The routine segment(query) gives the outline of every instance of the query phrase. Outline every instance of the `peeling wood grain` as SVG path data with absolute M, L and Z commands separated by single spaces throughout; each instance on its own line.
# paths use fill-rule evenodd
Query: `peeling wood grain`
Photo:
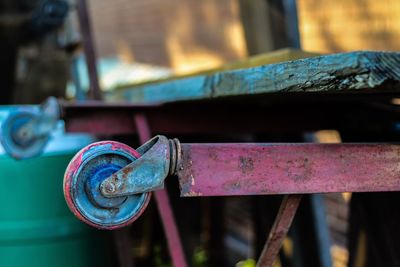
M 124 91 L 123 98 L 133 103 L 171 102 L 177 101 L 257 94 L 280 93 L 348 92 L 389 92 L 400 91 L 400 53 L 392 52 L 369 52 L 361 51 L 355 52 L 338 54 L 302 59 L 275 64 L 266 65 L 250 68 L 219 72 L 211 74 L 197 76 L 137 87 Z

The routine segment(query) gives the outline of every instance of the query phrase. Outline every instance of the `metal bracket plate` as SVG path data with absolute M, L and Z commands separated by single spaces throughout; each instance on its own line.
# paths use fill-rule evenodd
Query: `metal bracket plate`
M 171 173 L 170 167 L 174 168 L 176 165 L 176 142 L 168 139 L 164 136 L 159 135 L 151 139 L 136 150 L 143 156 L 107 178 L 101 183 L 100 188 L 102 194 L 106 197 L 116 197 L 125 196 L 158 190 L 164 188 L 164 180 Z

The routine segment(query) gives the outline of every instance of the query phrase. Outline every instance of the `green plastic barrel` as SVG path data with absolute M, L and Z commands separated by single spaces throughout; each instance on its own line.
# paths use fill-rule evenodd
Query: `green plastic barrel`
M 10 158 L 0 147 L 0 267 L 55 266 L 59 267 L 66 266 L 70 267 L 89 266 L 104 266 L 103 250 L 98 231 L 88 227 L 76 219 L 68 209 L 64 200 L 62 186 L 64 172 L 70 160 L 79 149 L 93 141 L 88 135 L 67 135 L 57 132 L 41 157 L 19 161 Z

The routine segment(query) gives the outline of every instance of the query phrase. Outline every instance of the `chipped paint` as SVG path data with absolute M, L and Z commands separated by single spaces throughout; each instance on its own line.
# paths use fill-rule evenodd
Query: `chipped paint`
M 191 191 L 190 192 L 184 193 L 184 195 L 182 196 L 193 197 L 202 196 L 202 193 Z
M 239 159 L 239 166 L 240 170 L 244 173 L 250 172 L 254 170 L 254 166 L 253 159 L 250 157 L 240 156 Z

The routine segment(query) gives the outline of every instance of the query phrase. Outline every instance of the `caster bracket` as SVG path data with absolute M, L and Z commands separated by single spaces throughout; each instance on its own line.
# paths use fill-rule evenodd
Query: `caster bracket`
M 169 174 L 174 174 L 178 159 L 180 145 L 178 139 L 169 139 L 164 136 L 158 135 L 148 141 L 137 149 L 137 150 L 142 156 L 117 172 L 108 177 L 101 183 L 100 188 L 101 193 L 106 197 L 119 197 L 148 192 L 158 190 L 164 188 L 164 181 Z

